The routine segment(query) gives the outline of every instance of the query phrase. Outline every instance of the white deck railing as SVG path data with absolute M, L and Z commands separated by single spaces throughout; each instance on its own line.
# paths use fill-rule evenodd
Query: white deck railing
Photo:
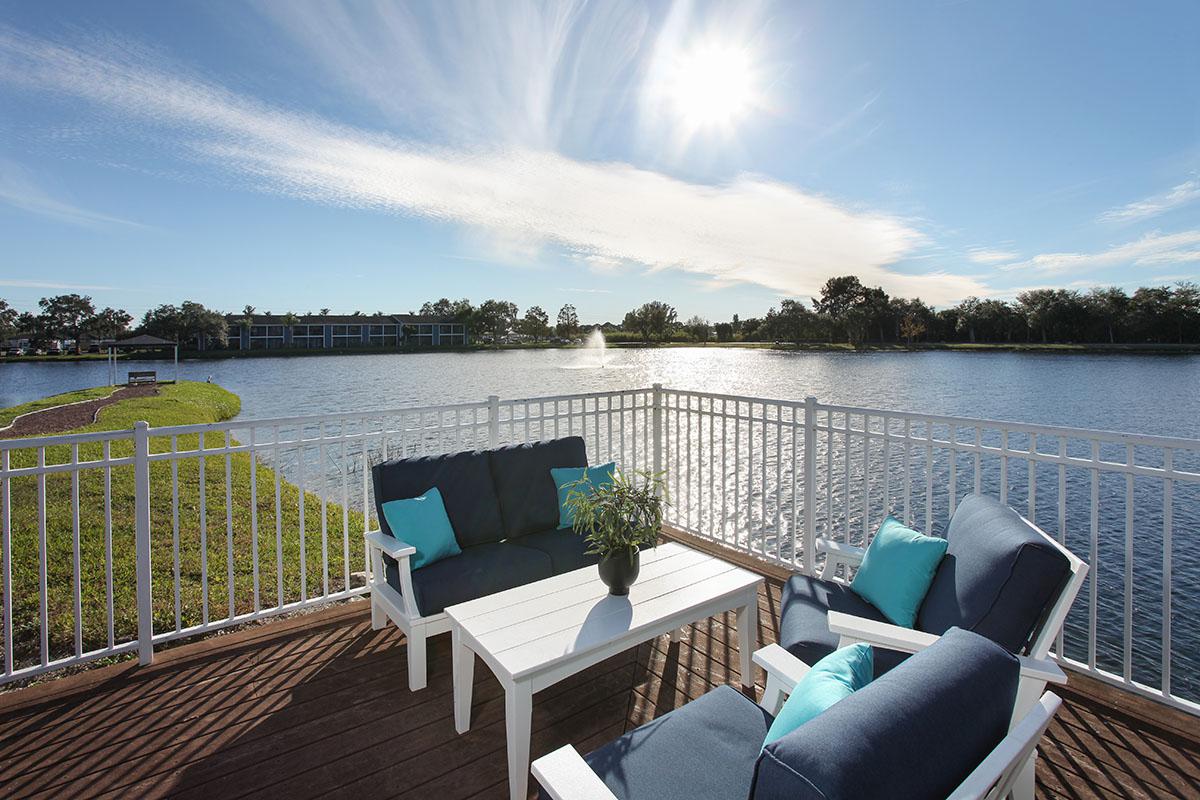
M 1200 712 L 1200 541 L 1200 441 L 839 406 L 655 388 L 393 410 L 133 430 L 0 441 L 0 521 L 3 587 L 3 683 L 98 658 L 138 651 L 144 662 L 166 641 L 364 594 L 362 532 L 375 526 L 369 466 L 379 460 L 478 448 L 571 435 L 584 436 L 592 463 L 615 460 L 625 469 L 667 473 L 669 525 L 797 571 L 813 572 L 816 536 L 864 545 L 887 513 L 928 531 L 943 532 L 959 498 L 970 491 L 995 495 L 1028 516 L 1091 564 L 1090 578 L 1055 649 L 1061 661 L 1097 677 L 1194 713 Z

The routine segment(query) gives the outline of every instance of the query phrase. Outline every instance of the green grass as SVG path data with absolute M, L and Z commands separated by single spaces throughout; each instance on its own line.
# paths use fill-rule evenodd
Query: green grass
M 150 471 L 151 524 L 154 615 L 156 633 L 176 627 L 174 542 L 177 525 L 179 545 L 179 624 L 185 627 L 202 623 L 205 598 L 202 575 L 207 570 L 209 618 L 215 620 L 229 615 L 231 565 L 234 614 L 254 611 L 252 515 L 257 514 L 260 608 L 300 600 L 303 585 L 309 597 L 321 594 L 327 579 L 331 592 L 344 588 L 344 565 L 352 572 L 362 570 L 362 514 L 329 502 L 325 507 L 329 576 L 322 571 L 322 508 L 319 496 L 307 491 L 304 498 L 306 564 L 300 569 L 300 492 L 296 486 L 280 480 L 276 518 L 276 472 L 244 453 L 204 457 L 204 525 L 201 521 L 201 458 L 153 462 Z M 51 659 L 70 655 L 75 645 L 73 478 L 66 472 L 45 476 L 48 588 L 46 609 Z M 11 479 L 14 653 L 17 664 L 36 663 L 40 649 L 38 478 L 29 476 Z M 103 469 L 86 469 L 78 472 L 81 626 L 84 652 L 107 644 L 107 584 L 105 572 L 105 477 Z M 183 382 L 160 387 L 159 396 L 122 400 L 101 410 L 98 421 L 75 432 L 129 429 L 140 419 L 154 427 L 217 422 L 233 418 L 241 407 L 237 396 L 213 384 Z M 136 603 L 133 466 L 111 467 L 111 531 L 115 640 L 120 642 L 136 636 Z M 73 459 L 69 446 L 46 448 L 46 464 L 68 463 Z M 35 466 L 37 452 L 28 448 L 12 452 L 11 467 Z M 101 458 L 101 443 L 79 445 L 80 461 Z M 113 458 L 131 456 L 133 442 L 121 441 L 110 445 Z M 168 452 L 172 446 L 168 437 L 151 437 L 151 452 Z M 195 449 L 199 436 L 178 436 L 177 450 Z M 343 556 L 343 524 L 351 555 L 347 565 Z M 224 437 L 207 435 L 208 447 L 222 446 Z M 250 493 L 252 471 L 257 483 L 256 498 Z M 173 485 L 178 487 L 178 507 L 172 504 Z M 226 496 L 226 473 L 232 491 Z M 284 567 L 277 572 L 277 555 Z
M 14 419 L 21 415 L 61 405 L 105 398 L 112 394 L 116 387 L 103 386 L 85 389 L 64 393 L 43 398 L 8 408 L 0 409 L 0 428 L 6 427 L 12 423 Z

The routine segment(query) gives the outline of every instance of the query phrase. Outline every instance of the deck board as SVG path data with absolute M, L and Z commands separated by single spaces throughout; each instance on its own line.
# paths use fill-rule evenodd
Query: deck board
M 485 666 L 478 666 L 471 732 L 459 737 L 452 722 L 449 637 L 430 641 L 429 687 L 414 694 L 407 690 L 404 638 L 395 630 L 371 631 L 365 602 L 357 602 L 160 651 L 152 667 L 123 664 L 97 668 L 0 695 L 0 782 L 5 797 L 285 798 L 295 800 L 318 797 L 480 799 L 506 796 L 503 691 Z M 1197 719 L 1074 674 L 1062 693 L 1066 704 L 1044 742 L 1038 771 L 1039 797 L 1060 799 L 1200 797 L 1200 749 Z M 611 658 L 535 696 L 532 749 L 535 757 L 570 741 L 585 752 L 724 683 L 738 681 L 737 637 L 731 613 L 692 625 L 679 645 L 663 637 Z M 774 641 L 781 584 L 772 577 L 760 595 L 760 641 Z

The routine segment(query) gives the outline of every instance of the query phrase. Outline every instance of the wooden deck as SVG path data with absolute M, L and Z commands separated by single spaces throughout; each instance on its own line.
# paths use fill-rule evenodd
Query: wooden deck
M 472 731 L 458 737 L 452 719 L 449 636 L 430 641 L 429 688 L 415 694 L 407 691 L 404 638 L 394 630 L 371 632 L 365 602 L 356 602 L 305 616 L 267 624 L 160 652 L 149 669 L 127 664 L 104 667 L 0 695 L 0 795 L 6 798 L 42 797 L 317 798 L 503 798 L 506 794 L 504 704 L 500 686 L 483 665 L 477 668 Z M 1200 797 L 1200 721 L 1073 675 L 1064 707 L 1042 747 L 1038 771 L 1039 795 L 1048 798 Z M 664 637 L 615 657 L 535 696 L 532 751 L 535 758 L 569 741 L 584 752 L 723 683 L 736 681 L 737 657 L 733 619 L 714 618 L 692 627 L 678 645 Z M 773 577 L 760 597 L 760 640 L 774 640 L 780 585 Z

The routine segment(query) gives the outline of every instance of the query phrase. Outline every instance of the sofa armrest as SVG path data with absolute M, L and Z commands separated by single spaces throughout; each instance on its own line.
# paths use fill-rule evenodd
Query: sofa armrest
M 549 796 L 555 800 L 619 800 L 614 795 L 571 745 L 566 745 L 532 762 L 531 770 L 534 776 Z
M 830 611 L 828 615 L 828 629 L 833 633 L 840 634 L 839 648 L 853 643 L 862 642 L 887 649 L 908 653 L 916 653 L 937 641 L 939 636 L 884 622 L 858 617 L 841 612 Z
M 849 569 L 860 565 L 866 552 L 864 548 L 838 542 L 831 539 L 817 538 L 815 548 L 817 553 L 824 553 L 826 557 L 825 564 L 819 577 L 823 580 L 833 580 L 838 566 L 843 564 L 847 571 L 847 579 Z
M 365 534 L 364 538 L 367 546 L 395 559 L 409 557 L 416 554 L 415 547 L 380 531 L 373 531 Z
M 777 714 L 785 699 L 793 690 L 796 685 L 808 672 L 811 667 L 776 643 L 757 650 L 753 655 L 753 661 L 765 671 L 767 678 L 762 701 L 762 706 L 773 715 Z

